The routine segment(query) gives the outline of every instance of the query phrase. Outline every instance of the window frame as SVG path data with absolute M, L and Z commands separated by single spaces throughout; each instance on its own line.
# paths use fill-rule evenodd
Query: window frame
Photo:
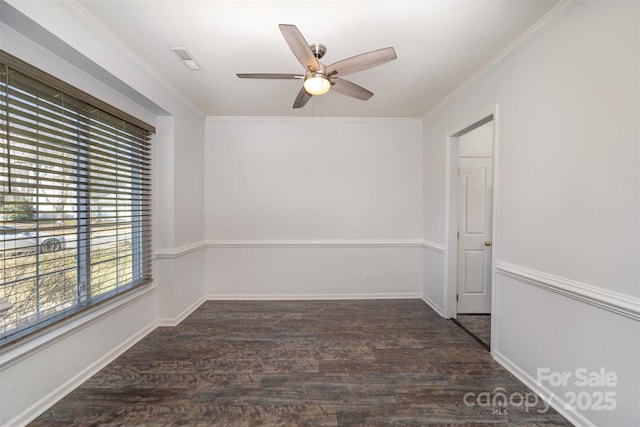
M 79 184 L 75 191 L 76 205 L 74 212 L 77 220 L 75 227 L 77 246 L 75 250 L 77 274 L 75 303 L 70 307 L 56 311 L 54 315 L 44 315 L 44 319 L 26 326 L 14 332 L 6 333 L 2 329 L 5 325 L 3 317 L 12 306 L 6 301 L 0 298 L 0 352 L 9 344 L 49 332 L 58 325 L 62 326 L 76 324 L 79 319 L 90 318 L 117 306 L 147 293 L 152 281 L 151 270 L 151 184 L 152 174 L 150 168 L 151 142 L 146 149 L 136 153 L 149 157 L 149 165 L 144 173 L 142 163 L 132 166 L 130 171 L 131 179 L 129 183 L 132 193 L 129 222 L 131 245 L 131 266 L 140 272 L 140 280 L 133 280 L 134 274 L 132 269 L 132 281 L 120 287 L 118 273 L 115 274 L 116 287 L 101 294 L 97 297 L 91 297 L 88 293 L 86 284 L 92 264 L 90 246 L 81 250 L 81 245 L 90 245 L 92 211 L 83 211 L 89 205 L 88 180 L 95 178 L 86 171 L 84 177 L 87 182 Z M 89 105 L 137 129 L 145 131 L 148 140 L 155 131 L 153 126 L 5 52 L 0 49 L 0 64 L 16 71 L 84 104 Z M 4 118 L 6 125 L 6 135 L 3 129 L 3 136 L 6 140 L 7 171 L 6 176 L 9 192 L 2 192 L 3 196 L 11 193 L 10 135 L 9 105 Z M 82 161 L 87 168 L 90 154 L 85 153 L 84 161 L 76 160 L 75 169 L 79 181 L 82 175 L 79 170 Z M 89 138 L 83 142 L 76 141 L 76 145 L 81 146 L 88 152 L 92 152 Z M 116 211 L 116 222 L 118 222 L 118 201 L 113 201 Z M 34 222 L 37 228 L 41 221 L 37 216 Z M 111 160 L 118 156 L 113 150 Z M 129 163 L 134 164 L 135 160 L 133 155 Z M 9 89 L 8 80 L 5 84 L 5 90 Z M 36 234 L 36 246 L 40 237 Z M 115 187 L 118 193 L 122 188 Z M 142 184 L 142 179 L 146 180 L 146 184 Z M 36 269 L 39 262 L 36 257 Z M 1 287 L 8 282 L 1 282 Z M 78 159 L 83 155 L 79 152 Z M 38 146 L 40 141 L 33 145 Z

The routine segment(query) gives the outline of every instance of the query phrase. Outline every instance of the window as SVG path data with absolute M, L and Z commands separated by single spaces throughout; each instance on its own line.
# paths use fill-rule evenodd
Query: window
M 0 50 L 0 345 L 8 343 L 147 282 L 151 279 L 150 223 L 151 190 L 150 185 L 150 135 L 155 131 L 152 127 Z

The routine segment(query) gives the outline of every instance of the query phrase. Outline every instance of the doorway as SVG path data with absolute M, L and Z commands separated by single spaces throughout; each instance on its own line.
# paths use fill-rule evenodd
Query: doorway
M 448 139 L 448 166 L 449 170 L 446 189 L 447 197 L 447 226 L 446 287 L 448 317 L 452 318 L 479 341 L 489 348 L 492 325 L 492 290 L 495 255 L 495 218 L 494 165 L 496 153 L 494 114 L 491 114 L 451 135 Z
M 459 136 L 458 143 L 459 148 L 457 182 L 458 191 L 457 266 L 457 283 L 456 314 L 491 314 L 491 269 L 493 177 L 493 120 Z

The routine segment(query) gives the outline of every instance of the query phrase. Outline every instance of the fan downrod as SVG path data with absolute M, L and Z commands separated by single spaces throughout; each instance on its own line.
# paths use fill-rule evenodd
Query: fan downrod
M 327 48 L 322 44 L 315 43 L 310 45 L 309 46 L 315 57 L 319 60 L 320 59 L 325 55 Z

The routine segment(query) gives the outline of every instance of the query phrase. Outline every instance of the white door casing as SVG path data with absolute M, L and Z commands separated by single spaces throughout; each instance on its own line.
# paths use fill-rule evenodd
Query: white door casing
M 443 313 L 446 318 L 455 318 L 458 312 L 458 259 L 459 255 L 458 246 L 458 222 L 461 209 L 459 191 L 458 162 L 460 158 L 476 158 L 480 157 L 492 159 L 492 184 L 491 214 L 490 213 L 492 244 L 490 248 L 491 255 L 489 271 L 489 287 L 495 279 L 495 262 L 499 245 L 497 234 L 497 218 L 499 155 L 499 106 L 495 105 L 485 111 L 477 113 L 463 121 L 449 132 L 446 141 L 445 217 L 445 256 L 444 280 L 445 284 Z M 492 349 L 496 336 L 495 331 L 496 323 L 494 314 L 496 294 L 491 292 L 488 312 L 492 314 L 491 333 Z
M 458 230 L 457 295 L 457 313 L 491 313 L 492 223 L 493 179 L 493 159 L 489 157 L 459 157 L 458 162 Z

